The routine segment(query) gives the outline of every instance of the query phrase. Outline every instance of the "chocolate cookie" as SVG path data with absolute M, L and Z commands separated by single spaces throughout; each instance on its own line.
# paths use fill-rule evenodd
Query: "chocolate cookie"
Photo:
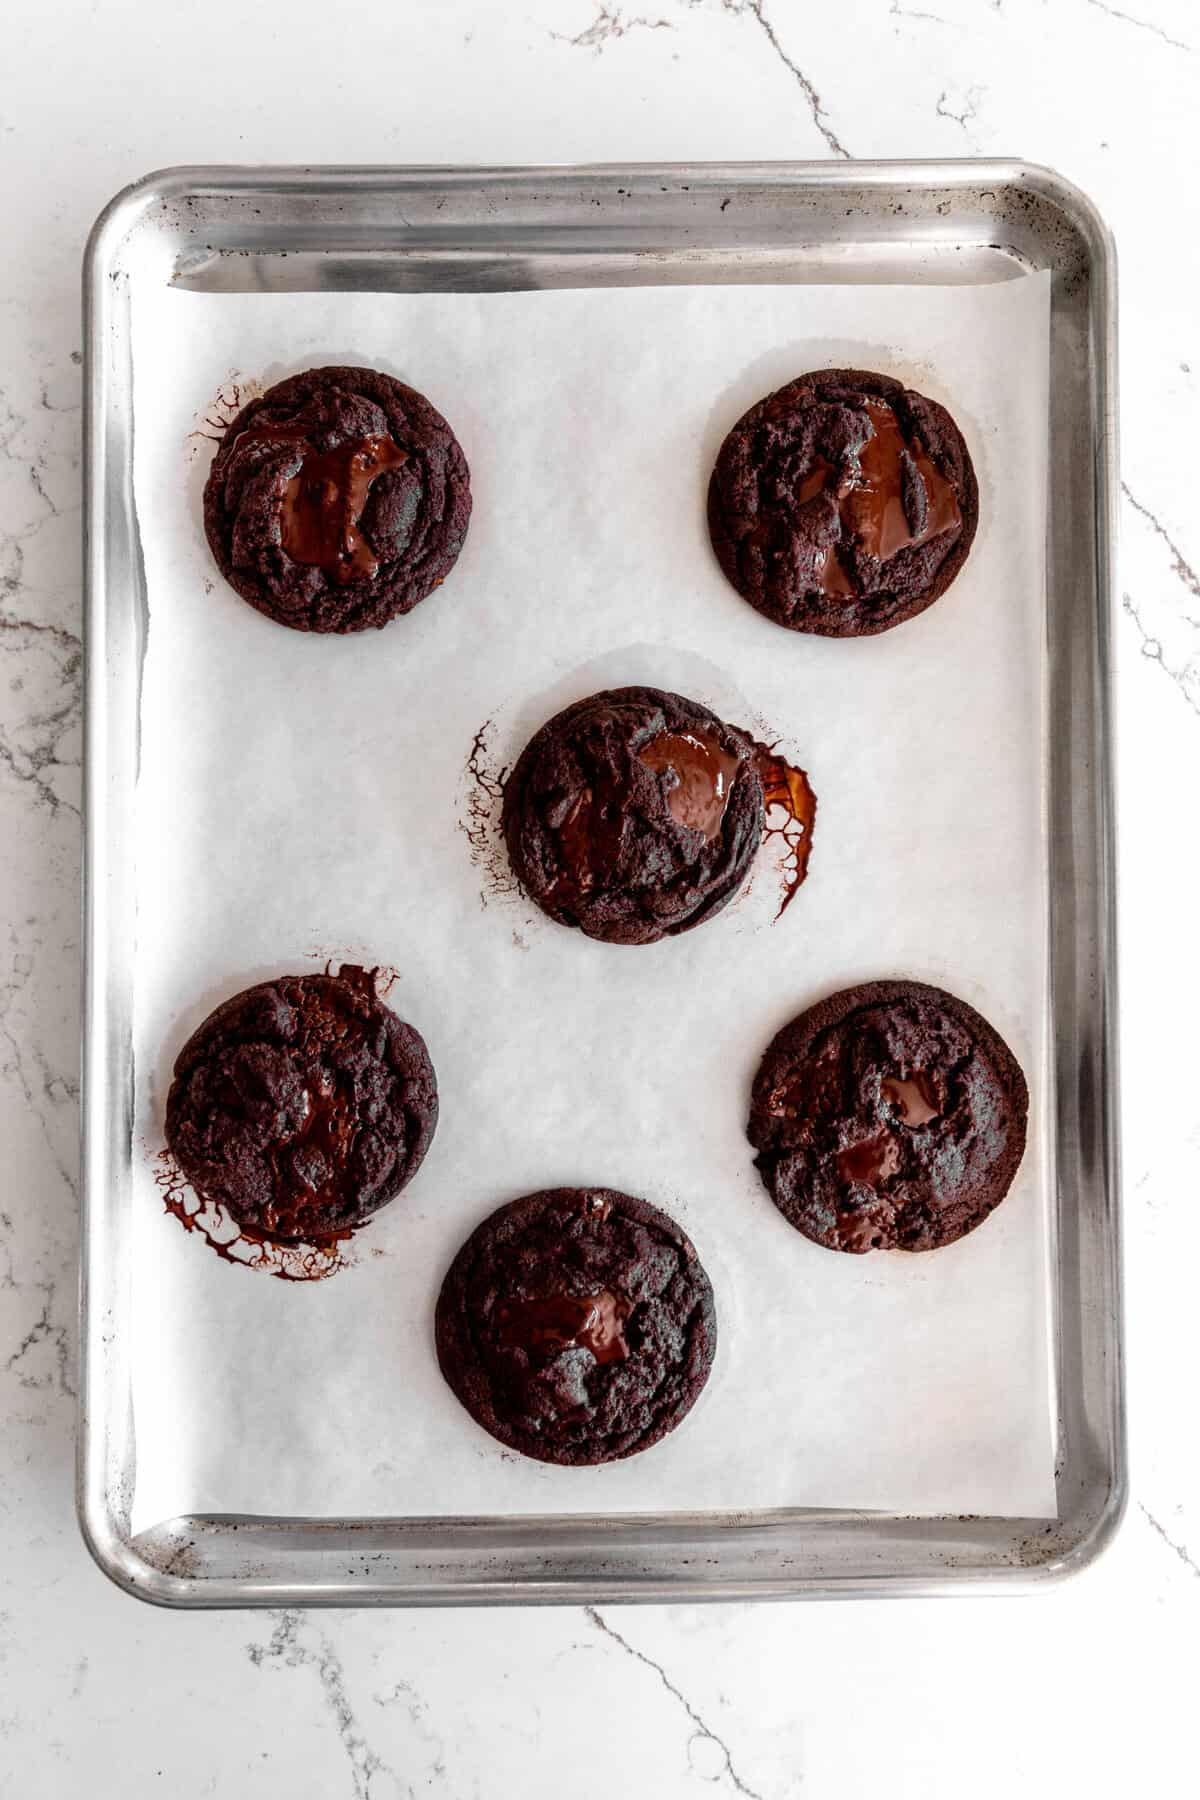
M 696 702 L 655 688 L 633 687 L 598 693 L 563 710 L 537 732 L 522 752 L 505 788 L 502 825 L 513 869 L 526 892 L 551 917 L 606 942 L 646 944 L 691 928 L 719 911 L 740 887 L 763 833 L 764 799 L 752 740 Z
M 804 1012 L 777 1034 L 762 1060 L 753 1088 L 748 1131 L 761 1177 L 779 1210 L 800 1232 L 828 1248 L 858 1253 L 881 1247 L 920 1252 L 949 1244 L 982 1222 L 1009 1190 L 1025 1148 L 1028 1090 L 1013 1054 L 992 1026 L 969 1005 L 941 989 L 911 981 L 878 981 L 843 991 Z
M 436 1127 L 438 1104 L 434 1072 L 422 1037 L 378 999 L 372 973 L 347 964 L 335 975 L 284 976 L 240 992 L 219 1006 L 187 1041 L 176 1061 L 166 1109 L 166 1144 L 200 1198 L 223 1206 L 246 1234 L 280 1242 L 315 1242 L 355 1227 L 398 1194 L 420 1166 Z
M 480 1224 L 460 1249 L 443 1283 L 436 1310 L 436 1351 L 445 1380 L 474 1419 L 503 1444 L 542 1461 L 571 1465 L 594 1464 L 629 1456 L 657 1442 L 687 1415 L 708 1378 L 717 1341 L 712 1287 L 689 1239 L 671 1219 L 641 1199 L 605 1189 L 571 1188 L 539 1192 L 503 1206 Z
M 414 607 L 448 576 L 465 541 L 471 506 L 468 468 L 462 451 L 448 424 L 423 395 L 375 369 L 336 366 L 310 370 L 279 383 L 241 410 L 228 427 L 212 464 L 204 495 L 205 528 L 211 550 L 227 581 L 253 606 L 281 624 L 305 631 L 346 633 L 383 625 Z
M 881 632 L 923 611 L 947 589 L 967 558 L 978 522 L 978 490 L 971 459 L 960 431 L 944 408 L 883 374 L 834 368 L 801 376 L 754 405 L 730 431 L 719 453 L 709 486 L 708 515 L 712 545 L 731 584 L 756 608 L 782 626 L 827 636 L 858 636 Z

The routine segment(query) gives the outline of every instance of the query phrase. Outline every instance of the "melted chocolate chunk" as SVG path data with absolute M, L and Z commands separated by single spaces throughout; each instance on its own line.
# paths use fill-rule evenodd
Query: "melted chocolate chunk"
M 800 482 L 796 492 L 797 502 L 802 505 L 831 489 L 836 493 L 842 480 L 839 469 L 822 455 L 817 454 L 813 459 L 810 469 Z
M 887 562 L 901 549 L 921 544 L 946 531 L 957 530 L 963 521 L 954 489 L 918 444 L 907 443 L 893 408 L 882 400 L 867 398 L 863 408 L 870 427 L 865 441 L 840 468 L 818 453 L 796 492 L 801 505 L 826 492 L 836 501 L 842 536 L 856 538 L 868 555 Z M 836 544 L 830 544 L 817 567 L 825 593 L 850 594 L 856 592 L 838 557 Z
M 884 630 L 918 613 L 944 592 L 966 559 L 978 520 L 978 490 L 966 444 L 949 414 L 935 403 L 885 376 L 865 371 L 833 369 L 803 376 L 753 406 L 729 433 L 718 456 L 709 487 L 709 527 L 714 548 L 727 578 L 750 603 L 781 625 L 831 636 L 861 635 Z
M 837 1167 L 840 1179 L 849 1185 L 879 1186 L 887 1181 L 899 1171 L 901 1160 L 899 1146 L 891 1133 L 884 1131 L 845 1147 L 838 1152 Z
M 920 1127 L 937 1118 L 940 1110 L 932 1084 L 924 1074 L 917 1072 L 907 1079 L 891 1076 L 883 1078 L 880 1085 L 883 1097 L 894 1104 L 902 1121 L 910 1127 Z
M 596 770 L 591 784 L 577 792 L 557 827 L 559 856 L 559 868 L 550 891 L 556 906 L 577 908 L 620 862 L 627 812 L 627 797 L 622 784 L 603 768 Z
M 470 478 L 462 451 L 447 423 L 423 395 L 379 371 L 366 368 L 332 367 L 310 370 L 280 383 L 242 408 L 223 433 L 204 491 L 204 520 L 210 548 L 227 581 L 251 605 L 278 622 L 298 630 L 341 633 L 381 626 L 416 605 L 444 581 L 462 549 L 471 512 Z
M 437 1087 L 421 1035 L 378 1000 L 372 972 L 348 964 L 335 975 L 285 976 L 238 993 L 207 1018 L 178 1054 L 166 1110 L 166 1141 L 179 1167 L 200 1198 L 224 1209 L 243 1233 L 278 1243 L 319 1243 L 355 1228 L 396 1195 L 416 1172 L 432 1139 L 437 1117 Z
M 841 560 L 837 545 L 833 543 L 821 551 L 814 564 L 814 578 L 821 593 L 831 598 L 847 598 L 856 595 L 856 589 Z
M 754 1083 L 748 1131 L 760 1175 L 776 1205 L 793 1226 L 820 1245 L 856 1253 L 877 1248 L 924 1250 L 950 1243 L 979 1225 L 1007 1193 L 1024 1151 L 1028 1097 L 1024 1076 L 1006 1044 L 979 1013 L 952 995 L 920 983 L 893 980 L 849 989 L 799 1015 L 769 1045 Z
M 355 1130 L 350 1091 L 331 1070 L 321 1069 L 315 1080 L 301 1091 L 302 1122 L 271 1155 L 277 1179 L 289 1177 L 306 1190 L 309 1204 L 316 1208 L 337 1204 L 338 1175 L 345 1167 Z
M 309 448 L 299 471 L 286 486 L 281 507 L 281 538 L 284 548 L 295 561 L 324 569 L 340 584 L 377 575 L 379 562 L 359 523 L 373 482 L 384 470 L 398 468 L 408 457 L 388 436 L 350 440 L 325 453 Z
M 435 1314 L 438 1361 L 448 1385 L 482 1428 L 511 1449 L 544 1461 L 572 1466 L 608 1461 L 644 1450 L 679 1425 L 708 1380 L 716 1343 L 716 1317 L 711 1286 L 692 1245 L 676 1223 L 643 1200 L 610 1190 L 564 1189 L 533 1194 L 501 1208 L 483 1221 L 458 1252 L 443 1283 Z
M 869 398 L 864 406 L 872 431 L 858 453 L 858 471 L 849 484 L 840 508 L 842 521 L 856 535 L 867 554 L 886 562 L 909 545 L 919 545 L 944 532 L 959 529 L 962 515 L 952 484 L 939 472 L 919 445 L 908 446 L 892 406 Z
M 674 777 L 667 792 L 667 803 L 673 817 L 686 828 L 700 832 L 710 843 L 718 838 L 741 762 L 738 755 L 725 750 L 710 734 L 698 731 L 660 733 L 638 751 L 639 758 L 646 766 Z
M 732 897 L 744 879 L 762 834 L 763 796 L 751 740 L 697 703 L 657 689 L 629 688 L 600 693 L 569 707 L 548 722 L 528 743 L 505 786 L 502 826 L 513 869 L 525 891 L 554 919 L 614 943 L 647 943 L 690 928 L 711 916 Z
M 623 1334 L 623 1324 L 631 1308 L 628 1300 L 608 1290 L 584 1296 L 555 1295 L 544 1298 L 500 1302 L 496 1310 L 500 1344 L 506 1348 L 517 1348 L 530 1355 L 547 1358 L 571 1347 L 582 1347 L 590 1351 L 599 1365 L 625 1359 L 630 1353 Z

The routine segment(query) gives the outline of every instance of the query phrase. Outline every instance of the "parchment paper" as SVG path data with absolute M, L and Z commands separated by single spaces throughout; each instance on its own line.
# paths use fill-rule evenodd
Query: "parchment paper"
M 1054 1516 L 1046 1141 L 1042 634 L 1049 278 L 984 287 L 718 287 L 397 296 L 156 294 L 135 315 L 137 508 L 150 598 L 139 803 L 134 1270 L 137 1527 L 190 1510 L 407 1515 L 827 1507 Z M 212 1005 L 256 979 L 345 957 L 399 969 L 389 1002 L 425 1034 L 441 1083 L 442 1123 L 412 1186 L 356 1239 L 357 1266 L 299 1286 L 227 1265 L 165 1213 L 153 1173 L 172 1058 Z M 470 855 L 466 762 L 481 725 L 495 769 L 557 708 L 597 688 L 633 680 L 676 688 L 749 727 L 766 726 L 809 772 L 820 803 L 809 880 L 782 921 L 769 857 L 741 901 L 695 932 L 653 947 L 606 947 L 553 924 L 517 896 L 496 895 Z M 717 1291 L 721 1340 L 709 1387 L 684 1425 L 649 1453 L 599 1469 L 557 1470 L 500 1451 L 443 1386 L 432 1349 L 432 1309 L 445 1268 L 468 1230 L 498 1203 L 544 1185 L 611 1184 L 665 1206 L 693 1236 Z M 1029 1151 L 1009 1199 L 980 1230 L 930 1255 L 836 1255 L 790 1229 L 761 1188 L 743 1131 L 750 1083 L 763 1047 L 786 1018 L 836 987 L 883 975 L 948 985 L 995 1021 L 1028 1071 L 1033 1098 Z M 471 463 L 476 506 L 466 549 L 444 589 L 381 633 L 322 639 L 272 625 L 224 585 L 204 544 L 199 503 L 212 445 L 190 435 L 230 376 L 268 384 L 306 365 L 370 362 L 419 386 L 452 421 Z M 728 587 L 708 547 L 703 494 L 719 441 L 748 404 L 800 371 L 835 364 L 886 369 L 953 408 L 981 478 L 981 527 L 964 573 L 930 612 L 877 639 L 840 642 L 787 633 L 760 617 Z

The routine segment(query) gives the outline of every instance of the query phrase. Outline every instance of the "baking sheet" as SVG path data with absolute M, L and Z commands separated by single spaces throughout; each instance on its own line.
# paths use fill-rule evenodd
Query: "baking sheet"
M 1054 1516 L 1047 1147 L 1046 1143 L 1043 638 L 1048 275 L 980 288 L 685 288 L 466 295 L 137 295 L 135 485 L 149 599 L 139 806 L 135 1128 L 134 1397 L 138 1458 L 134 1529 L 182 1512 L 423 1515 L 726 1510 L 802 1506 Z M 397 968 L 391 1003 L 424 1032 L 440 1077 L 443 1118 L 416 1180 L 358 1239 L 356 1266 L 307 1285 L 230 1267 L 164 1213 L 154 1163 L 171 1060 L 215 1002 L 253 980 L 344 956 Z M 777 924 L 778 881 L 761 865 L 747 896 L 700 930 L 659 946 L 616 949 L 563 930 L 496 884 L 472 857 L 469 758 L 479 728 L 494 771 L 553 710 L 597 687 L 634 680 L 676 688 L 774 736 L 808 769 L 820 802 L 809 881 Z M 716 1288 L 721 1338 L 711 1383 L 684 1426 L 644 1456 L 595 1470 L 557 1470 L 507 1455 L 471 1422 L 441 1383 L 432 1350 L 432 1306 L 447 1262 L 477 1219 L 516 1193 L 569 1181 L 621 1186 L 663 1205 L 691 1231 Z M 764 1043 L 801 1006 L 847 982 L 897 973 L 944 983 L 981 1008 L 1009 1038 L 1031 1077 L 1031 1146 L 1008 1201 L 975 1235 L 931 1256 L 834 1257 L 792 1232 L 761 1190 L 743 1133 L 749 1084 Z M 222 384 L 337 361 L 374 363 L 421 387 L 452 421 L 472 464 L 475 512 L 465 553 L 443 590 L 382 633 L 334 641 L 284 631 L 252 612 L 217 577 L 202 536 L 199 502 L 210 446 L 192 435 Z M 981 480 L 981 527 L 964 574 L 930 613 L 881 638 L 843 644 L 783 634 L 736 598 L 711 558 L 702 514 L 706 475 L 723 434 L 751 401 L 802 369 L 837 363 L 884 368 L 952 405 Z

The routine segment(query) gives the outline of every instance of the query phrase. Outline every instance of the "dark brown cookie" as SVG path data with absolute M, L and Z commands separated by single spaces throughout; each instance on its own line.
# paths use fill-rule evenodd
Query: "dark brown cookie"
M 828 1248 L 858 1253 L 881 1247 L 920 1252 L 949 1244 L 981 1223 L 1007 1193 L 1024 1151 L 1028 1102 L 1026 1081 L 1012 1053 L 993 1027 L 969 1005 L 940 989 L 912 981 L 878 981 L 843 991 L 806 1011 L 781 1030 L 765 1053 L 753 1087 L 748 1133 L 761 1177 L 781 1213 L 803 1234 Z
M 335 975 L 284 976 L 240 992 L 217 1008 L 188 1040 L 177 1058 L 166 1110 L 166 1141 L 182 1171 L 202 1199 L 224 1206 L 243 1232 L 277 1242 L 315 1242 L 355 1227 L 398 1194 L 420 1165 L 434 1133 L 439 1106 L 433 1068 L 421 1035 L 378 1000 L 372 973 L 348 964 Z
M 763 833 L 764 802 L 753 740 L 694 701 L 655 688 L 632 687 L 598 693 L 565 709 L 543 726 L 526 745 L 505 787 L 502 822 L 512 866 L 526 892 L 551 917 L 606 942 L 646 944 L 691 928 L 719 911 L 740 887 Z
M 204 520 L 210 548 L 226 579 L 247 602 L 281 624 L 305 631 L 346 633 L 383 625 L 414 607 L 447 577 L 462 549 L 472 508 L 466 459 L 448 423 L 421 394 L 375 369 L 336 366 L 310 370 L 279 383 L 238 412 L 219 445 L 204 492 Z
M 978 487 L 968 450 L 959 429 L 944 408 L 883 374 L 834 368 L 801 376 L 754 405 L 729 432 L 719 453 L 709 486 L 708 513 L 712 545 L 731 584 L 756 608 L 782 626 L 827 636 L 860 636 L 880 632 L 920 613 L 946 590 L 966 560 L 978 522 Z
M 462 1246 L 445 1279 L 435 1312 L 437 1353 L 444 1378 L 470 1414 L 498 1441 L 538 1460 L 569 1465 L 593 1464 L 623 1458 L 650 1446 L 674 1428 L 690 1410 L 708 1378 L 717 1340 L 712 1288 L 689 1239 L 671 1219 L 641 1199 L 605 1189 L 571 1188 L 538 1192 L 504 1206 L 487 1218 Z

